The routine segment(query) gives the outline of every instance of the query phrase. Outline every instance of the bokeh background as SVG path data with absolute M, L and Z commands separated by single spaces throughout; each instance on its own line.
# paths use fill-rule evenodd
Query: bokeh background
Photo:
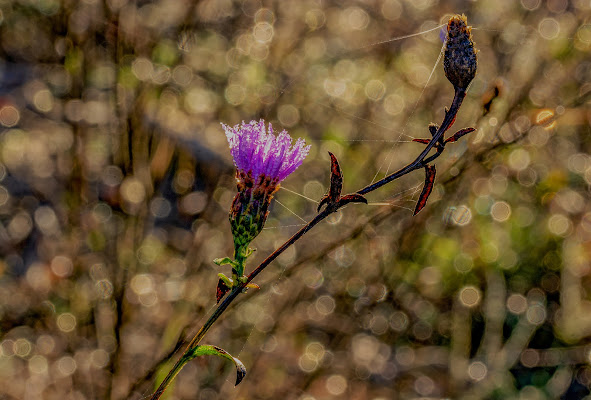
M 439 175 L 427 207 L 416 218 L 411 216 L 425 176 L 419 170 L 368 195 L 369 205 L 350 205 L 305 236 L 256 279 L 262 289 L 241 295 L 203 341 L 222 347 L 245 362 L 249 374 L 237 388 L 232 364 L 207 356 L 189 363 L 166 395 L 168 399 L 474 399 L 584 399 L 591 391 L 591 204 L 588 200 L 591 181 L 591 4 L 588 0 L 454 1 L 440 0 L 294 1 L 246 0 L 163 1 L 102 0 L 1 0 L 0 11 L 0 399 L 146 399 L 176 359 L 183 340 L 190 338 L 213 310 L 218 271 L 212 260 L 233 254 L 227 214 L 235 189 L 233 166 L 220 122 L 231 124 L 263 118 L 312 144 L 311 154 L 277 194 L 266 228 L 253 244 L 257 247 L 250 269 L 312 217 L 329 181 L 329 150 L 338 156 L 344 173 L 344 191 L 354 191 L 413 160 L 423 147 L 410 139 L 428 137 L 427 124 L 441 121 L 454 93 L 438 58 L 442 47 L 439 28 L 454 13 L 466 13 L 479 51 L 479 69 L 454 127 L 476 126 L 477 131 L 449 146 L 436 163 Z

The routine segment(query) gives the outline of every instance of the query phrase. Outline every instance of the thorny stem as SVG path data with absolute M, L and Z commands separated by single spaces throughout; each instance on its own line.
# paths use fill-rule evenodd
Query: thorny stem
M 299 230 L 282 245 L 274 251 L 255 269 L 248 275 L 246 281 L 240 283 L 232 289 L 193 338 L 183 354 L 170 371 L 152 396 L 150 400 L 158 400 L 179 372 L 189 360 L 184 355 L 198 345 L 209 330 L 239 294 L 243 292 L 246 286 L 274 260 L 316 225 L 338 209 L 328 207 L 318 213 L 315 217 Z M 426 160 L 425 158 L 438 141 L 451 126 L 455 120 L 457 114 L 466 95 L 466 89 L 456 87 L 454 97 L 450 108 L 447 112 L 441 125 L 426 147 L 413 162 L 380 180 L 357 191 L 356 193 L 363 195 L 373 191 L 386 184 L 424 166 L 438 157 L 442 153 L 438 151 Z

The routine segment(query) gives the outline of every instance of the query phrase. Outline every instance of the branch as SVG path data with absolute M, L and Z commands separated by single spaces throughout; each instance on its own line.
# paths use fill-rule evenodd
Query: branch
M 419 155 L 414 161 L 401 169 L 387 176 L 381 180 L 365 187 L 357 191 L 356 193 L 363 195 L 373 191 L 382 186 L 411 172 L 417 169 L 423 168 L 428 162 L 432 161 L 442 153 L 438 152 L 425 160 L 425 158 L 430 151 L 438 142 L 442 138 L 444 134 L 453 124 L 462 103 L 466 95 L 466 89 L 456 87 L 452 104 L 449 110 L 447 110 L 443 122 L 424 150 Z

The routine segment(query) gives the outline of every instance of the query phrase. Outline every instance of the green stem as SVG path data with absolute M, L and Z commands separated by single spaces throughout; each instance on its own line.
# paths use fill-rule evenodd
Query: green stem
M 239 281 L 239 278 L 242 278 L 244 275 L 245 264 L 247 259 L 246 254 L 248 250 L 248 243 L 246 246 L 240 247 L 235 250 L 234 259 L 237 264 L 233 268 L 232 273 L 233 271 L 233 279 L 235 283 Z
M 214 323 L 220 317 L 237 295 L 241 292 L 245 285 L 246 284 L 240 284 L 239 286 L 235 287 L 214 312 L 193 338 L 187 347 L 184 353 L 164 379 L 152 396 L 150 400 L 158 400 L 179 372 L 187 363 L 190 359 L 185 356 L 198 345 Z
M 151 400 L 158 400 L 172 381 L 188 361 L 186 355 L 198 345 L 211 327 L 252 279 L 296 241 L 313 227 L 328 216 L 331 212 L 323 211 L 297 232 L 280 247 L 267 257 L 248 277 L 244 282 L 239 282 L 225 298 L 193 338 L 180 358 L 151 397 Z
M 159 399 L 160 397 L 172 382 L 181 370 L 187 363 L 189 359 L 185 357 L 181 357 L 169 372 L 155 393 L 153 394 L 152 399 Z

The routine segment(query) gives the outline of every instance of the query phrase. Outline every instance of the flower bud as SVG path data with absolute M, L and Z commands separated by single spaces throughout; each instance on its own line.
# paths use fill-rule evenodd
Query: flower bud
M 444 59 L 443 65 L 445 74 L 449 81 L 457 88 L 466 89 L 476 75 L 477 65 L 476 49 L 474 48 L 474 44 L 471 33 L 471 27 L 467 25 L 467 18 L 464 14 L 451 17 L 448 23 Z
M 237 180 L 238 192 L 235 197 L 230 210 L 229 216 L 234 242 L 236 257 L 242 257 L 247 250 L 248 246 L 253 239 L 262 231 L 269 212 L 268 209 L 274 194 L 279 188 L 279 182 L 268 177 L 262 175 L 255 181 L 250 174 L 237 170 Z

